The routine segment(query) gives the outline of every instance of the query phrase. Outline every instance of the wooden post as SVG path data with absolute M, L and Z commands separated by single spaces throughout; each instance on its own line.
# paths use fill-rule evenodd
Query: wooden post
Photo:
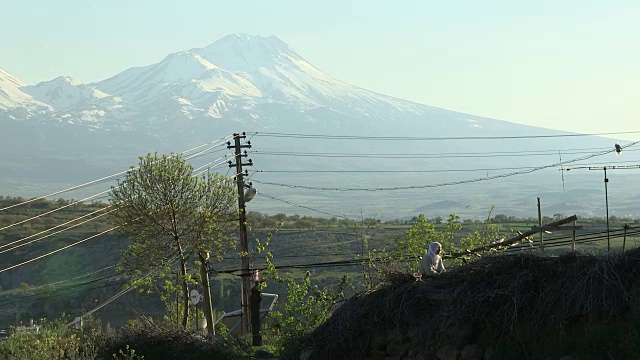
M 467 250 L 457 253 L 445 254 L 445 258 L 450 259 L 458 258 L 464 256 L 475 253 L 479 253 L 485 251 L 489 249 L 500 247 L 505 247 L 513 244 L 518 242 L 527 237 L 534 235 L 540 231 L 550 230 L 558 226 L 570 223 L 571 222 L 577 220 L 576 214 L 573 216 L 550 223 L 545 225 L 540 228 L 535 227 L 531 230 L 522 233 L 518 233 L 518 235 L 506 240 L 498 240 L 490 244 L 481 246 L 476 248 Z
M 626 223 L 624 226 L 624 232 L 623 243 L 622 250 L 623 254 L 625 252 L 626 238 L 627 234 L 627 230 L 629 226 Z
M 575 252 L 576 233 L 576 222 L 574 219 L 573 223 L 572 236 L 572 242 L 571 251 L 574 252 Z
M 242 311 L 241 320 L 241 333 L 244 335 L 249 333 L 250 329 L 250 311 L 249 302 L 250 288 L 249 255 L 246 222 L 246 214 L 244 192 L 244 184 L 243 165 L 249 166 L 253 165 L 250 159 L 248 163 L 242 163 L 242 158 L 247 156 L 246 151 L 242 154 L 241 148 L 251 148 L 250 141 L 245 145 L 241 145 L 241 139 L 247 138 L 245 133 L 240 134 L 234 133 L 234 142 L 233 146 L 229 141 L 227 148 L 235 150 L 235 164 L 229 161 L 229 168 L 236 167 L 236 173 L 235 177 L 237 182 L 239 217 L 240 240 L 241 260 L 241 307 Z
M 179 315 L 179 297 L 179 273 L 177 269 L 176 271 L 176 322 L 177 320 L 176 325 L 178 327 L 180 326 Z
M 609 256 L 610 252 L 610 232 L 609 221 L 608 200 L 608 192 L 607 188 L 608 180 L 606 171 L 607 169 L 605 165 L 604 170 L 604 174 L 605 178 L 604 180 L 605 186 L 606 214 L 607 234 L 607 256 Z
M 540 197 L 538 197 L 537 200 L 538 218 L 539 222 L 540 234 L 540 256 L 544 256 L 544 250 L 543 235 L 544 231 L 542 229 L 541 207 L 540 201 Z

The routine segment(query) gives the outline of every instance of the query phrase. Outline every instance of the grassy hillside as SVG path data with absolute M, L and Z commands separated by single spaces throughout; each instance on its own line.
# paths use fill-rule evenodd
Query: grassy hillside
M 0 211 L 0 249 L 0 270 L 44 256 L 40 259 L 0 273 L 0 327 L 34 318 L 44 317 L 75 316 L 108 299 L 122 288 L 124 281 L 115 270 L 122 252 L 127 247 L 127 240 L 117 237 L 111 233 L 99 234 L 111 228 L 109 217 L 104 210 L 107 204 L 100 202 L 74 204 L 73 200 L 61 200 L 52 201 L 40 200 Z M 281 214 L 269 215 L 251 212 L 248 216 L 250 250 L 254 248 L 256 239 L 271 239 L 268 249 L 274 256 L 273 261 L 281 270 L 299 277 L 310 270 L 316 283 L 334 285 L 345 273 L 352 278 L 355 292 L 361 288 L 364 277 L 362 259 L 368 259 L 370 251 L 393 247 L 394 240 L 402 237 L 418 218 L 400 219 L 384 222 L 374 219 L 353 220 Z M 212 286 L 214 306 L 218 311 L 230 311 L 238 309 L 240 290 L 239 272 L 241 264 L 237 249 L 228 253 L 224 261 L 213 263 Z M 103 320 L 118 324 L 138 313 L 160 316 L 164 309 L 157 296 L 131 292 L 97 313 Z M 583 228 L 577 231 L 579 250 L 595 253 L 606 251 L 606 222 L 602 219 L 578 219 Z M 490 220 L 497 229 L 500 237 L 508 237 L 519 231 L 527 231 L 538 222 L 534 219 L 521 219 L 499 214 Z M 571 247 L 567 242 L 571 235 L 571 231 L 559 231 L 545 235 L 546 255 L 565 252 Z M 639 222 L 611 217 L 610 222 L 612 251 L 621 251 L 623 238 L 622 228 L 627 222 L 633 226 Z M 462 221 L 453 241 L 457 245 L 460 239 L 486 228 L 488 224 L 478 221 Z M 23 198 L 8 198 L 0 196 L 0 209 L 25 202 Z M 264 268 L 264 256 L 253 254 L 252 259 L 253 268 Z M 440 217 L 431 219 L 437 232 L 446 229 L 446 222 Z M 637 230 L 629 230 L 626 248 L 634 247 Z M 283 285 L 270 284 L 266 291 L 283 294 L 285 290 Z M 539 252 L 536 247 L 522 246 L 508 251 Z M 88 240 L 51 255 L 47 254 L 84 239 Z M 545 224 L 555 218 L 544 218 Z

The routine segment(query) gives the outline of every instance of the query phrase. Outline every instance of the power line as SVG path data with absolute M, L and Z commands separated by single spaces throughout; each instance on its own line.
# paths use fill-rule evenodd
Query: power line
M 111 269 L 115 268 L 116 265 L 112 265 L 95 271 L 78 276 L 58 281 L 46 284 L 28 288 L 27 291 L 32 291 L 38 289 L 52 286 L 71 281 L 90 276 Z M 0 296 L 11 294 L 23 290 L 19 289 L 10 289 L 12 290 L 7 290 L 0 292 Z
M 560 138 L 569 137 L 582 137 L 593 136 L 618 135 L 639 134 L 640 131 L 629 131 L 625 132 L 612 132 L 592 133 L 576 134 L 578 133 L 550 135 L 533 135 L 511 136 L 471 136 L 449 137 L 422 137 L 400 136 L 371 136 L 349 135 L 334 135 L 312 134 L 291 133 L 269 132 L 255 132 L 253 136 L 287 138 L 323 139 L 330 140 L 369 140 L 376 141 L 380 140 L 397 141 L 429 141 L 452 140 L 493 140 L 516 139 Z
M 36 301 L 59 297 L 87 291 L 99 289 L 126 284 L 126 280 L 113 283 L 109 283 L 89 288 L 84 288 L 78 289 L 74 291 L 69 291 L 62 293 L 41 297 L 36 298 L 31 301 Z M 23 301 L 15 301 L 13 302 L 5 302 L 0 304 L 0 306 L 11 305 L 22 302 Z M 39 294 L 47 294 L 47 292 L 43 292 Z
M 606 169 L 636 169 L 640 168 L 640 164 L 633 164 L 635 165 L 614 166 L 609 166 L 605 165 L 601 166 L 596 166 L 592 165 L 573 167 L 569 168 L 565 168 L 564 171 L 568 171 L 576 169 L 601 170 L 606 167 Z
M 529 166 L 525 167 L 512 167 L 490 168 L 459 169 L 442 169 L 420 170 L 377 170 L 373 169 L 367 170 L 255 170 L 254 173 L 435 173 L 458 172 L 476 172 L 497 171 L 514 170 L 535 169 L 536 167 Z M 632 163 L 637 161 L 622 161 L 618 162 L 608 162 L 608 164 L 617 164 Z M 591 164 L 575 164 L 578 165 L 583 165 L 586 167 L 598 165 L 595 163 Z M 635 168 L 634 166 L 629 168 Z M 562 162 L 560 166 L 562 167 Z M 575 169 L 576 167 L 571 168 Z
M 4 269 L 0 270 L 0 273 L 26 264 L 40 259 L 53 254 L 69 248 L 76 245 L 91 239 L 109 232 L 119 228 L 119 226 L 116 226 L 102 232 L 81 240 L 68 245 L 56 250 L 47 253 L 15 265 L 8 267 Z M 60 231 L 55 234 L 60 232 L 65 231 L 76 226 L 81 225 L 76 223 L 76 225 Z M 22 246 L 22 245 L 3 251 L 5 252 L 16 248 Z M 100 216 L 93 218 L 82 223 L 94 220 Z M 103 214 L 102 216 L 107 214 Z M 82 200 L 78 201 L 81 202 Z
M 89 240 L 107 233 L 114 230 L 120 226 L 116 226 L 109 229 L 73 243 L 65 246 L 61 248 L 36 257 L 26 261 L 16 264 L 0 270 L 0 273 L 7 271 L 12 269 L 32 262 L 43 258 L 64 250 Z
M 34 220 L 43 216 L 48 215 L 66 208 L 86 201 L 96 197 L 110 192 L 112 190 L 106 190 L 77 201 L 73 202 L 52 210 L 34 216 L 12 224 L 0 228 L 0 231 L 2 231 L 21 224 Z
M 365 153 L 327 152 L 301 152 L 279 151 L 263 151 L 256 150 L 248 152 L 259 155 L 289 156 L 296 157 L 312 157 L 335 158 L 351 158 L 402 159 L 408 158 L 411 159 L 440 159 L 463 158 L 484 158 L 507 157 L 556 156 L 560 150 L 548 151 L 529 151 L 507 152 L 488 152 L 466 153 Z M 580 151 L 562 152 L 566 155 L 589 154 L 598 151 L 603 151 L 609 148 L 593 148 Z M 626 151 L 640 151 L 639 149 Z
M 278 201 L 294 206 L 302 208 L 318 213 L 328 215 L 335 217 L 353 221 L 357 221 L 341 215 L 339 215 L 320 210 L 315 209 L 307 206 L 294 203 L 286 200 L 280 199 L 270 195 L 266 194 L 263 192 L 259 192 L 259 195 Z
M 134 281 L 134 284 L 129 285 L 129 287 L 124 289 L 93 309 L 83 314 L 80 318 L 88 316 L 96 312 L 117 299 L 122 296 L 129 292 L 135 288 L 137 283 L 155 274 L 159 273 L 162 270 L 160 269 L 156 271 L 150 271 L 143 277 Z M 176 256 L 173 261 L 172 266 L 178 262 L 178 257 Z M 66 324 L 69 326 L 75 322 L 70 322 L 72 323 Z
M 68 221 L 50 228 L 14 241 L 10 242 L 6 244 L 0 245 L 0 249 L 10 246 L 14 244 L 34 237 L 48 232 L 55 229 L 66 225 L 74 222 L 83 218 L 88 217 L 95 214 L 103 211 L 107 209 L 112 206 L 107 206 L 102 208 Z
M 121 275 L 116 273 L 102 277 L 97 279 L 91 280 L 77 284 L 71 285 L 64 288 L 59 288 L 27 295 L 16 297 L 9 299 L 12 301 L 6 301 L 0 302 L 0 306 L 4 306 L 21 302 L 25 299 L 28 299 L 39 295 L 52 293 L 71 289 L 84 286 L 90 284 L 102 281 L 108 279 L 120 276 Z M 63 293 L 61 294 L 57 294 L 51 297 L 63 296 L 69 293 Z M 88 289 L 82 289 L 86 291 Z M 41 300 L 40 298 L 35 300 Z M 27 290 L 32 290 L 31 288 Z
M 59 211 L 71 206 L 79 204 L 103 194 L 109 193 L 112 190 L 106 190 L 104 191 L 85 198 L 46 212 L 0 228 L 0 231 L 22 224 Z M 75 221 L 100 211 L 102 211 L 110 207 L 110 205 L 62 224 L 54 227 L 42 232 L 0 246 L 0 249 L 18 242 L 40 234 Z M 210 164 L 206 164 L 193 171 L 195 172 L 209 165 L 209 167 L 202 172 L 204 172 L 212 168 Z M 213 168 L 227 163 L 223 161 L 212 165 Z M 81 223 L 82 224 L 96 219 L 105 215 L 104 213 L 103 215 L 97 216 L 85 222 Z M 78 224 L 67 229 L 54 233 L 55 234 L 76 227 L 81 224 Z M 227 156 L 216 159 L 212 163 L 225 158 Z M 50 234 L 39 239 L 38 240 L 45 238 L 54 234 Z M 1 254 L 6 251 L 0 251 Z M 196 173 L 194 176 L 200 175 Z M 28 243 L 36 241 L 35 240 Z M 23 246 L 21 245 L 17 247 Z
M 136 169 L 138 167 L 134 167 L 134 168 L 123 171 L 104 177 L 91 181 L 65 189 L 58 191 L 45 195 L 37 197 L 15 204 L 1 208 L 0 207 L 0 212 L 16 207 L 28 204 L 33 202 L 64 193 L 79 189 L 101 183 L 107 181 L 111 181 L 119 176 L 127 173 L 132 170 Z M 177 154 L 184 154 L 196 150 L 200 148 L 211 144 L 217 141 L 220 142 L 211 147 L 226 145 L 226 141 L 232 137 L 227 136 L 216 141 L 200 145 L 191 149 L 180 152 Z M 202 156 L 200 155 L 194 156 L 191 158 Z
M 389 191 L 415 189 L 433 188 L 471 183 L 479 182 L 525 174 L 531 173 L 540 170 L 585 160 L 610 153 L 616 151 L 615 149 L 605 151 L 562 162 L 536 167 L 530 169 L 503 174 L 496 175 L 479 178 L 455 181 L 436 184 L 418 185 L 407 186 L 389 187 L 367 188 L 325 187 L 278 183 L 265 181 L 253 180 L 254 182 L 262 184 L 269 185 L 291 188 L 299 188 L 312 190 L 335 191 Z M 639 141 L 626 145 L 625 148 L 640 143 Z
M 75 228 L 88 222 L 92 221 L 109 214 L 115 210 L 113 208 L 112 210 L 89 219 L 79 223 L 73 225 L 67 228 L 54 232 L 28 242 L 17 245 L 8 249 L 2 250 L 1 249 L 0 254 L 14 250 L 27 245 L 44 239 L 49 237 L 71 229 Z M 20 241 L 23 241 L 30 237 L 27 237 L 4 245 L 1 247 L 5 247 Z M 77 218 L 72 221 L 78 220 Z

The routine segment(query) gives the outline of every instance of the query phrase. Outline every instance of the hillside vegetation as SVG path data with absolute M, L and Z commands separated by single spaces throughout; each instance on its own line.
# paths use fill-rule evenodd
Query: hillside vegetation
M 281 333 L 269 341 L 277 345 L 282 359 L 304 350 L 303 344 L 331 342 L 337 352 L 363 351 L 370 356 L 372 341 L 379 346 L 390 339 L 357 338 L 352 345 L 348 337 L 362 331 L 383 334 L 392 338 L 395 330 L 403 329 L 401 348 L 413 349 L 411 355 L 440 349 L 440 339 L 453 338 L 448 331 L 465 334 L 464 341 L 489 341 L 495 350 L 529 354 L 530 349 L 495 339 L 513 338 L 513 331 L 528 342 L 526 328 L 535 331 L 551 327 L 567 334 L 574 328 L 569 323 L 586 316 L 591 321 L 603 321 L 601 309 L 611 305 L 611 317 L 633 310 L 632 298 L 635 292 L 626 285 L 634 275 L 635 250 L 619 258 L 624 241 L 627 250 L 635 247 L 638 220 L 610 218 L 611 259 L 627 259 L 625 263 L 604 262 L 588 254 L 607 254 L 606 220 L 601 218 L 579 219 L 576 247 L 580 254 L 549 258 L 536 258 L 539 251 L 538 235 L 512 247 L 463 257 L 467 261 L 444 259 L 450 272 L 439 278 L 415 281 L 417 261 L 430 241 L 441 241 L 446 253 L 459 252 L 528 230 L 537 224 L 537 219 L 523 219 L 501 214 L 487 217 L 485 221 L 461 219 L 454 215 L 426 219 L 423 215 L 397 220 L 329 218 L 248 212 L 248 223 L 252 266 L 261 269 L 267 284 L 265 291 L 281 295 L 274 313 L 263 324 L 266 333 Z M 125 283 L 115 268 L 129 241 L 104 232 L 112 227 L 103 202 L 83 203 L 63 199 L 54 201 L 38 200 L 0 212 L 0 263 L 3 269 L 31 260 L 84 239 L 91 239 L 54 254 L 0 273 L 0 326 L 5 327 L 33 319 L 65 317 L 68 321 L 105 301 L 120 290 Z M 176 320 L 175 297 L 168 292 L 163 302 L 158 293 L 131 292 L 95 314 L 99 324 L 119 327 L 143 315 L 154 323 L 171 326 Z M 240 258 L 234 249 L 213 265 L 212 290 L 213 304 L 217 314 L 238 309 Z M 560 255 L 570 251 L 571 231 L 559 230 L 545 236 L 545 255 Z M 565 289 L 561 286 L 587 281 L 613 287 L 604 290 L 615 299 L 588 298 L 578 303 L 589 287 Z M 414 324 L 424 317 L 438 322 L 437 328 L 421 329 L 420 337 L 438 340 L 419 349 L 405 341 L 415 335 Z M 345 314 L 365 312 L 361 319 L 386 319 L 383 326 L 365 325 Z M 558 293 L 572 296 L 571 306 L 583 306 L 579 309 L 558 306 Z M 26 199 L 0 197 L 0 208 L 22 203 Z M 156 331 L 152 325 L 149 336 L 159 342 L 169 330 Z M 335 331 L 344 335 L 344 341 L 334 341 L 326 332 Z M 568 313 L 555 313 L 545 320 L 547 306 L 558 311 L 563 307 Z M 535 303 L 544 291 L 550 291 L 547 303 Z M 508 324 L 493 322 L 499 312 L 501 319 L 518 319 Z M 542 219 L 546 223 L 562 218 L 562 213 Z M 473 330 L 459 329 L 459 323 L 475 324 Z M 540 323 L 526 323 L 537 312 Z M 453 345 L 460 353 L 464 344 L 460 341 Z M 386 304 L 383 308 L 369 306 L 380 301 Z M 134 328 L 130 339 L 141 339 Z M 332 318 L 316 329 L 337 309 Z M 633 324 L 624 323 L 624 332 Z M 622 286 L 615 282 L 625 278 Z M 474 306 L 459 299 L 468 299 Z

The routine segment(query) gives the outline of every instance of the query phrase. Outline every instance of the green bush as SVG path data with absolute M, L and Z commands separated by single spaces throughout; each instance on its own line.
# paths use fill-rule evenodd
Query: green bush
M 4 342 L 0 342 L 0 358 L 4 359 L 27 360 L 49 360 L 66 359 L 83 360 L 96 359 L 96 351 L 91 341 L 85 341 L 82 336 L 73 332 L 66 326 L 62 320 L 57 320 L 50 323 L 45 322 L 38 332 L 18 332 L 11 335 Z
M 269 321 L 280 325 L 280 333 L 274 344 L 281 359 L 296 358 L 301 348 L 303 338 L 328 319 L 332 313 L 331 309 L 339 301 L 344 299 L 344 290 L 348 283 L 346 275 L 334 289 L 321 288 L 316 285 L 311 285 L 311 274 L 307 271 L 301 282 L 297 282 L 290 273 L 280 281 L 286 281 L 287 289 L 287 298 L 280 310 L 274 311 L 269 314 Z
M 106 338 L 104 345 L 99 349 L 99 359 L 146 359 L 159 360 L 170 359 L 203 360 L 217 359 L 222 360 L 233 360 L 246 358 L 246 348 L 241 344 L 233 343 L 231 339 L 218 338 L 210 340 L 195 334 L 190 333 L 175 327 L 163 328 L 151 324 L 147 326 L 123 327 L 116 335 Z

